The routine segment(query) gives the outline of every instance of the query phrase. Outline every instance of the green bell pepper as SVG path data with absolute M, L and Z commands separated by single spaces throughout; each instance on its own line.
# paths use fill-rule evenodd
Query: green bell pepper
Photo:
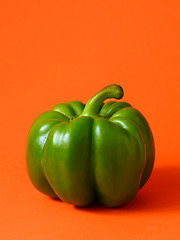
M 141 113 L 126 102 L 121 102 L 111 101 L 104 103 L 107 98 L 121 99 L 123 96 L 123 91 L 121 87 L 117 85 L 110 85 L 101 90 L 90 99 L 85 105 L 81 102 L 77 101 L 72 101 L 55 105 L 51 110 L 42 114 L 35 120 L 30 129 L 28 136 L 26 152 L 26 161 L 28 173 L 32 184 L 41 192 L 55 198 L 59 198 L 67 203 L 79 206 L 86 206 L 90 204 L 95 200 L 104 205 L 110 207 L 117 207 L 127 203 L 134 198 L 140 188 L 146 183 L 150 176 L 153 168 L 154 162 L 155 152 L 153 136 L 147 121 Z

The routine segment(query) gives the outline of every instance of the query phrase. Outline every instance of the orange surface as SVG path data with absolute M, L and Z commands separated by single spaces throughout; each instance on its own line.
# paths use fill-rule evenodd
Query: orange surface
M 180 0 L 162 1 L 79 1 L 37 1 L 0 1 L 0 107 L 1 111 L 0 152 L 0 239 L 24 240 L 75 239 L 122 239 L 180 239 L 180 150 L 179 146 L 180 120 L 179 104 L 180 76 Z M 98 206 L 86 208 L 77 208 L 59 201 L 52 200 L 38 192 L 32 185 L 27 174 L 25 162 L 25 149 L 27 133 L 34 119 L 41 113 L 49 109 L 57 103 L 72 100 L 81 100 L 85 102 L 90 96 L 103 87 L 111 83 L 121 84 L 125 92 L 124 100 L 129 102 L 143 113 L 148 120 L 154 135 L 156 147 L 156 159 L 154 171 L 150 179 L 134 200 L 123 208 L 115 209 L 109 209 Z

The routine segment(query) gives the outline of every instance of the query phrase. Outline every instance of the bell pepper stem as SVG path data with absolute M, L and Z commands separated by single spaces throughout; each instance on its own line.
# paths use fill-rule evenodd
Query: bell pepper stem
M 121 99 L 123 96 L 124 95 L 122 87 L 118 85 L 114 84 L 112 85 L 110 85 L 102 89 L 98 92 L 92 97 L 90 98 L 86 104 L 84 109 L 81 115 L 79 116 L 88 116 L 93 117 L 97 116 L 101 108 L 104 101 L 105 100 L 110 98 Z

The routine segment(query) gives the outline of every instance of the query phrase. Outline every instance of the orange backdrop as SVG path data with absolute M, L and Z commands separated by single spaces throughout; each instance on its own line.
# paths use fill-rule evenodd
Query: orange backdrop
M 46 240 L 53 239 L 169 239 L 180 239 L 180 152 L 179 148 L 180 118 L 179 106 L 180 74 L 180 0 L 162 1 L 153 0 L 121 1 L 7 1 L 0 2 L 0 105 L 1 113 L 0 122 L 1 126 L 0 135 L 0 185 L 1 189 L 0 200 L 0 239 L 29 239 L 33 240 L 40 239 Z M 84 102 L 98 90 L 107 85 L 113 83 L 121 85 L 125 93 L 124 100 L 128 102 L 141 111 L 148 120 L 154 135 L 156 148 L 156 159 L 154 171 L 149 181 L 132 202 L 120 209 L 109 209 L 99 206 L 87 208 L 76 208 L 60 201 L 54 201 L 38 192 L 32 185 L 27 174 L 25 162 L 25 149 L 27 133 L 34 119 L 40 114 L 59 102 L 74 100 L 80 100 Z

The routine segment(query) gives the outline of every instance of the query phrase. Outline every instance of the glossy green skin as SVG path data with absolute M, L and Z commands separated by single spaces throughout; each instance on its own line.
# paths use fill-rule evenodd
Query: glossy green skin
M 96 199 L 102 204 L 109 207 L 117 207 L 125 204 L 135 197 L 138 191 L 146 182 L 150 176 L 154 163 L 154 140 L 149 126 L 146 120 L 139 111 L 131 107 L 128 103 L 111 101 L 103 104 L 98 115 L 94 116 L 78 116 L 83 112 L 84 104 L 78 101 L 74 101 L 66 103 L 61 103 L 57 105 L 50 111 L 44 113 L 37 118 L 30 129 L 27 142 L 26 157 L 28 173 L 33 184 L 39 191 L 52 197 L 57 197 L 68 203 L 78 206 L 86 206 L 92 203 Z

